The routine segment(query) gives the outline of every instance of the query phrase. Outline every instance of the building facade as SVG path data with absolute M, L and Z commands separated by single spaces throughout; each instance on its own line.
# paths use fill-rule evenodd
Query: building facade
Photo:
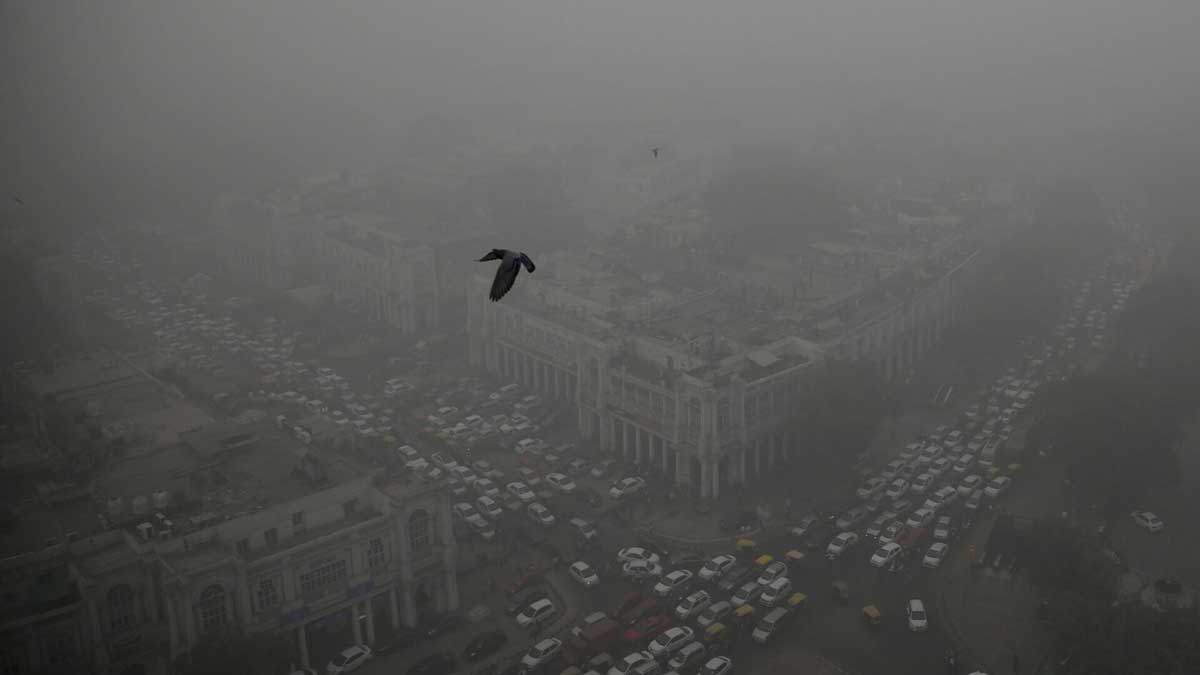
M 351 481 L 248 515 L 194 528 L 187 535 L 174 535 L 163 519 L 149 513 L 135 535 L 127 529 L 113 529 L 0 560 L 0 578 L 6 600 L 0 632 L 0 661 L 6 673 L 113 673 L 125 675 L 168 673 L 173 660 L 184 656 L 206 633 L 233 628 L 246 634 L 283 633 L 293 641 L 296 663 L 316 667 L 347 644 L 372 642 L 400 626 L 415 626 L 420 611 L 456 609 L 459 601 L 455 573 L 455 549 L 447 492 L 442 484 L 412 485 L 377 484 L 369 477 Z

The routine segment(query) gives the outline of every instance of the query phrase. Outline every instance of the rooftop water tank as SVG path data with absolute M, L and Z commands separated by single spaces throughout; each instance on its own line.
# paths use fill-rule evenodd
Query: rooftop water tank
M 155 509 L 163 509 L 169 507 L 169 493 L 164 490 L 153 492 L 153 503 Z

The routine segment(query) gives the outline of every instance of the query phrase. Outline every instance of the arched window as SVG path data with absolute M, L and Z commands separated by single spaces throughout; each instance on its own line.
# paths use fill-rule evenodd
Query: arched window
M 127 584 L 121 584 L 110 589 L 107 596 L 109 627 L 113 633 L 118 633 L 132 628 L 135 623 L 135 613 L 134 592 Z
M 423 510 L 416 510 L 410 517 L 408 521 L 409 537 L 410 546 L 414 552 L 422 551 L 430 546 L 431 539 L 430 526 L 430 518 L 427 512 Z
M 223 627 L 226 623 L 226 591 L 219 585 L 214 584 L 208 587 L 202 592 L 197 606 L 202 632 L 208 632 Z

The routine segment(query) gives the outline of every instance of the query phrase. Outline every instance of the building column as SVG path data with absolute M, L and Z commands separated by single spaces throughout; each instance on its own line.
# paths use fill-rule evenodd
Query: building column
M 406 583 L 402 592 L 404 604 L 404 625 L 409 628 L 415 628 L 417 624 L 417 611 L 414 594 L 410 583 Z
M 624 420 L 621 420 L 622 434 L 623 457 L 625 461 L 628 461 L 631 448 L 635 454 L 635 462 L 636 460 L 636 450 L 631 442 L 631 425 Z
M 163 592 L 166 608 L 165 607 L 168 621 L 169 652 L 172 659 L 179 653 L 179 644 L 180 640 L 178 618 L 176 615 L 176 607 L 173 594 L 168 590 Z
M 447 571 L 444 583 L 447 605 L 449 610 L 458 610 L 460 601 L 455 570 L 452 568 Z
M 388 591 L 389 609 L 389 616 L 393 630 L 397 630 L 401 626 L 400 616 L 397 598 L 397 589 L 393 587 Z
M 297 639 L 299 650 L 300 666 L 304 668 L 309 668 L 311 667 L 308 649 L 305 624 L 303 622 L 297 629 Z
M 747 484 L 747 455 L 750 449 L 744 446 L 743 446 L 740 452 L 739 462 L 740 466 L 739 473 L 739 479 L 742 485 Z
M 644 434 L 642 429 L 638 426 L 634 426 L 634 431 L 633 432 L 636 456 L 636 460 L 639 465 L 646 461 L 646 453 L 643 446 L 643 440 Z
M 181 591 L 185 632 L 188 651 L 196 644 L 195 618 L 194 611 L 186 588 Z
M 376 637 L 373 603 L 370 597 L 364 602 L 365 606 L 367 621 L 367 644 L 374 644 Z
M 776 435 L 772 434 L 767 438 L 767 464 L 768 472 L 775 465 L 776 443 L 777 440 Z
M 754 473 L 756 478 L 762 475 L 762 443 L 761 439 L 756 439 L 754 442 Z
M 712 468 L 712 482 L 711 495 L 714 499 L 719 497 L 720 489 L 720 461 L 714 461 Z
M 658 439 L 660 446 L 660 452 L 662 464 L 662 470 L 665 476 L 669 470 L 670 458 L 668 454 L 669 451 L 665 440 L 660 437 Z
M 700 462 L 701 474 L 699 483 L 700 485 L 700 496 L 704 498 L 708 497 L 710 492 L 709 468 L 707 460 L 703 460 Z
M 359 603 L 355 602 L 350 607 L 351 619 L 354 642 L 356 644 L 362 644 L 363 642 L 362 627 L 358 617 L 359 609 Z

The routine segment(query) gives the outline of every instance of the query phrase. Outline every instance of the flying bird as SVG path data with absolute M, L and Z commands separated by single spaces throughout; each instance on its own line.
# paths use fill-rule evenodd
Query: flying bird
M 24 201 L 18 196 L 14 195 L 13 197 L 14 201 L 20 205 L 24 205 Z
M 657 158 L 659 154 L 660 148 L 656 147 L 651 149 L 651 151 L 654 157 Z
M 514 284 L 522 265 L 532 274 L 536 268 L 533 262 L 525 253 L 512 251 L 504 249 L 493 249 L 478 261 L 481 262 L 500 259 L 501 263 L 498 268 L 488 297 L 494 302 L 499 300 L 507 294 Z

